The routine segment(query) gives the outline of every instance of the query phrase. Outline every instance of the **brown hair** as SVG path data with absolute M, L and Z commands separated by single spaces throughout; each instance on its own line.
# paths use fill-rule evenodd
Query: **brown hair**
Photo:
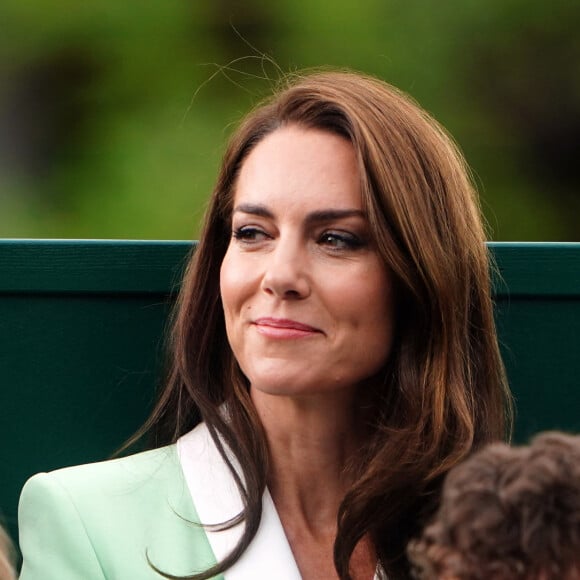
M 383 569 L 394 579 L 406 570 L 405 545 L 436 505 L 441 476 L 473 450 L 490 441 L 504 438 L 509 398 L 495 333 L 490 292 L 490 268 L 478 203 L 462 157 L 443 129 L 407 96 L 380 80 L 352 72 L 323 72 L 286 78 L 280 89 L 245 118 L 229 142 L 210 203 L 200 242 L 187 270 L 177 306 L 172 337 L 173 362 L 168 383 L 142 433 L 153 428 L 157 445 L 175 441 L 203 418 L 219 449 L 224 441 L 242 465 L 244 480 L 237 480 L 246 507 L 238 520 L 246 523 L 243 538 L 231 555 L 209 571 L 190 578 L 207 578 L 230 567 L 249 545 L 260 523 L 262 497 L 268 473 L 268 450 L 263 429 L 250 400 L 247 381 L 234 359 L 227 341 L 219 289 L 219 270 L 231 236 L 231 213 L 236 179 L 244 160 L 259 141 L 281 126 L 293 125 L 332 132 L 350 140 L 358 161 L 364 205 L 376 246 L 397 287 L 396 344 L 374 391 L 368 445 L 357 466 L 358 477 L 340 507 L 334 557 L 340 578 L 349 578 L 349 560 L 360 538 L 370 534 Z M 225 422 L 217 408 L 226 402 L 232 418 Z
M 456 580 L 551 580 L 580 579 L 580 437 L 556 433 L 545 433 L 535 438 L 530 447 L 511 448 L 503 444 L 491 445 L 451 471 L 444 484 L 441 505 L 433 521 L 425 530 L 420 540 L 410 543 L 409 551 L 417 566 L 417 578 L 427 579 L 452 578 Z

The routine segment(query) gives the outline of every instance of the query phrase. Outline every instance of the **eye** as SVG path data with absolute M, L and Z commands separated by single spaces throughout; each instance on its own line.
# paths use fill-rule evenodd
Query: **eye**
M 265 232 L 259 228 L 252 226 L 243 226 L 245 227 L 236 228 L 232 233 L 233 238 L 243 243 L 250 243 L 259 242 L 269 238 L 270 236 Z
M 351 233 L 342 231 L 325 231 L 319 238 L 318 243 L 322 245 L 330 248 L 333 250 L 354 250 L 363 246 L 364 242 L 357 236 Z

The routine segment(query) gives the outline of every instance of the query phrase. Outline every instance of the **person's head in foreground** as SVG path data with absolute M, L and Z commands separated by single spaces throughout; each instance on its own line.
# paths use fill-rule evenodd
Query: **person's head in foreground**
M 0 525 L 0 580 L 15 580 L 16 576 L 13 566 L 14 556 L 14 549 L 11 541 L 8 535 Z
M 536 436 L 529 447 L 511 448 L 503 444 L 494 444 L 479 452 L 451 471 L 445 481 L 439 510 L 418 541 L 410 542 L 409 551 L 417 567 L 417 578 L 424 580 L 580 580 L 580 437 L 554 432 Z
M 291 477 L 280 471 L 284 441 L 317 430 L 309 442 L 327 450 L 320 456 L 339 468 L 332 487 L 316 476 L 308 486 L 313 497 L 336 500 L 319 566 L 329 565 L 342 578 L 361 577 L 378 566 L 393 579 L 407 573 L 406 545 L 435 507 L 442 476 L 473 449 L 504 437 L 508 395 L 493 322 L 488 255 L 478 202 L 461 154 L 443 129 L 410 98 L 385 82 L 356 73 L 326 72 L 293 77 L 245 118 L 228 144 L 200 240 L 185 277 L 174 324 L 172 376 L 147 426 L 157 433 L 157 444 L 173 441 L 203 419 L 217 444 L 219 438 L 232 450 L 243 470 L 244 536 L 235 551 L 202 578 L 228 568 L 246 550 L 259 525 L 264 488 L 269 488 L 287 532 L 294 524 L 298 509 L 286 516 L 281 498 Z M 292 545 L 299 567 L 304 546 Z

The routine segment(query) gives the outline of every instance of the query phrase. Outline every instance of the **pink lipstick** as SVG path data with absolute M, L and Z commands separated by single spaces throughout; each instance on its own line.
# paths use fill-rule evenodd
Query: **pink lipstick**
M 293 320 L 287 319 L 267 317 L 263 317 L 252 321 L 259 333 L 270 338 L 287 339 L 306 338 L 322 332 L 319 329 Z

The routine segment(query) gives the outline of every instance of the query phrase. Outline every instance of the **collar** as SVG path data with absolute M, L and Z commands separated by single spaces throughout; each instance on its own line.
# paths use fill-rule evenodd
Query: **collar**
M 206 426 L 202 423 L 177 441 L 177 450 L 184 476 L 200 521 L 204 525 L 220 524 L 236 516 L 242 511 L 243 503 L 231 473 L 213 441 Z M 259 528 L 253 540 L 236 564 L 225 572 L 226 580 L 271 580 L 275 571 L 275 577 L 279 580 L 301 580 L 299 571 L 271 496 L 266 488 L 262 502 L 262 516 Z M 217 561 L 223 560 L 232 550 L 238 542 L 243 532 L 243 523 L 226 530 L 218 531 L 206 528 L 206 534 Z M 241 471 L 234 455 L 228 452 L 228 457 L 240 476 Z

